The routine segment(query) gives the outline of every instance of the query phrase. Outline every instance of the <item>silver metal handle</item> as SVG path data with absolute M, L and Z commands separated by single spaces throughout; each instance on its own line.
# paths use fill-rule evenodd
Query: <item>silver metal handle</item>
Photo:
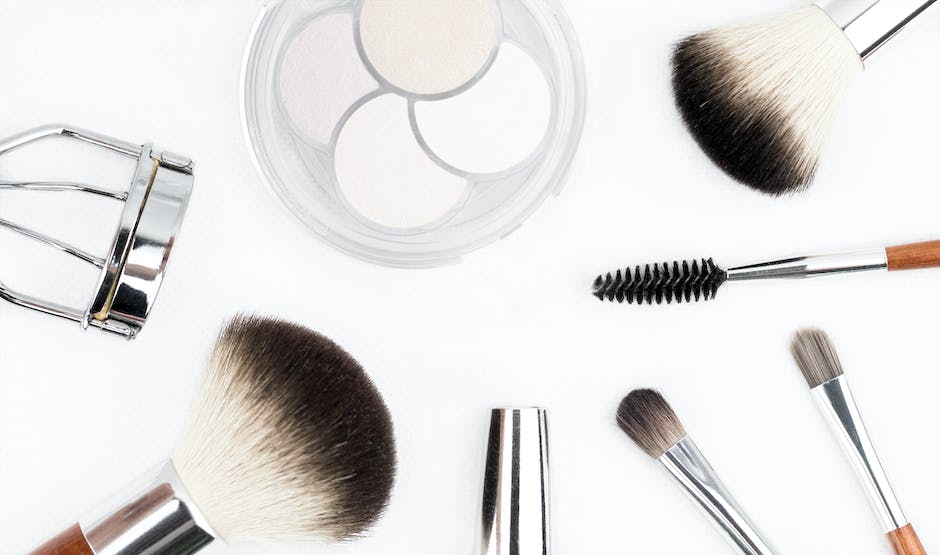
M 908 524 L 906 517 L 892 488 L 866 429 L 848 383 L 843 375 L 811 389 L 813 395 L 849 457 L 884 527 L 885 532 L 891 532 Z
M 686 437 L 662 455 L 658 460 L 676 479 L 691 498 L 708 514 L 736 548 L 746 555 L 770 555 L 775 552 L 762 537 L 755 526 L 751 523 L 714 470 L 691 439 Z
M 856 17 L 843 27 L 844 32 L 859 54 L 864 61 L 885 44 L 921 13 L 937 1 L 935 0 L 880 0 Z
M 96 555 L 190 555 L 204 551 L 217 537 L 191 500 L 171 463 L 167 463 L 155 478 L 150 479 L 125 499 L 120 500 L 117 507 L 107 507 L 101 515 L 81 524 L 84 535 Z
M 731 281 L 786 278 L 803 278 L 824 275 L 876 270 L 887 270 L 888 266 L 887 254 L 884 248 L 872 250 L 819 256 L 807 256 L 762 263 L 729 269 L 727 273 L 727 279 Z

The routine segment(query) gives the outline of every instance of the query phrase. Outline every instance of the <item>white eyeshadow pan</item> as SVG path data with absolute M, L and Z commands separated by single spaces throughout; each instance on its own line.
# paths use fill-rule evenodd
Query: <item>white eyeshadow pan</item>
M 407 100 L 393 95 L 383 95 L 368 101 L 353 113 L 340 131 L 336 144 L 335 169 L 340 191 L 347 202 L 355 211 L 372 222 L 391 228 L 416 228 L 434 223 L 450 212 L 463 197 L 466 189 L 466 180 L 443 169 L 428 158 L 418 143 L 409 123 Z
M 468 83 L 481 72 L 490 60 L 498 41 L 500 24 L 499 13 L 495 0 L 363 0 L 359 23 L 359 35 L 363 51 L 376 72 L 393 86 L 415 95 L 435 95 L 452 91 Z
M 550 124 L 552 109 L 551 91 L 545 75 L 532 57 L 516 45 L 504 42 L 493 64 L 480 81 L 462 93 L 444 100 L 416 102 L 414 111 L 417 129 L 430 151 L 448 165 L 467 173 L 489 174 L 507 170 L 524 161 L 535 152 L 545 136 Z
M 352 13 L 331 13 L 313 20 L 295 37 L 286 51 L 281 66 L 280 90 L 284 108 L 293 124 L 306 137 L 318 143 L 324 144 L 329 142 L 336 126 L 346 112 L 356 101 L 377 88 L 378 84 L 361 62 L 355 42 L 354 19 Z

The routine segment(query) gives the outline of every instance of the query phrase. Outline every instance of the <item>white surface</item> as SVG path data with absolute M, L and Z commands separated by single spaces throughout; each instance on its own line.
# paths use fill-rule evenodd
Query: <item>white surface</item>
M 512 43 L 503 42 L 493 64 L 479 81 L 464 92 L 452 98 L 415 104 L 415 119 L 418 131 L 427 144 L 430 151 L 451 166 L 469 173 L 483 174 L 504 171 L 526 160 L 536 149 L 545 137 L 553 113 L 551 89 L 542 70 L 528 52 Z
M 437 221 L 451 210 L 464 195 L 467 188 L 466 180 L 441 168 L 428 157 L 418 143 L 409 122 L 407 101 L 402 97 L 391 94 L 384 94 L 368 101 L 353 113 L 340 131 L 336 144 L 335 164 L 337 179 L 343 196 L 356 212 L 380 225 L 396 228 L 414 228 Z
M 586 293 L 594 274 L 620 264 L 705 255 L 734 265 L 777 256 L 940 238 L 940 85 L 938 8 L 875 57 L 847 101 L 814 189 L 795 199 L 769 199 L 732 184 L 708 162 L 681 127 L 669 97 L 668 44 L 684 34 L 745 16 L 778 12 L 795 4 L 788 1 L 658 2 L 566 1 L 586 54 L 591 98 L 585 136 L 567 188 L 509 238 L 470 256 L 461 265 L 430 271 L 401 271 L 369 266 L 322 245 L 264 190 L 250 163 L 239 124 L 238 83 L 242 49 L 258 6 L 250 0 L 121 0 L 20 2 L 3 0 L 0 20 L 1 132 L 4 136 L 49 120 L 65 120 L 130 140 L 153 140 L 197 159 L 197 190 L 154 316 L 136 343 L 126 343 L 2 303 L 0 312 L 0 554 L 19 553 L 32 547 L 171 451 L 191 389 L 221 320 L 238 310 L 287 316 L 331 335 L 359 358 L 386 395 L 397 424 L 401 470 L 390 512 L 367 540 L 337 548 L 249 546 L 230 549 L 232 553 L 469 554 L 472 547 L 487 408 L 505 404 L 540 404 L 550 408 L 556 553 L 578 555 L 730 553 L 720 538 L 656 467 L 624 438 L 612 421 L 618 400 L 633 386 L 660 386 L 741 502 L 783 553 L 876 555 L 888 552 L 875 518 L 787 352 L 788 336 L 799 325 L 818 324 L 832 333 L 894 486 L 929 551 L 940 548 L 940 448 L 936 443 L 940 272 L 865 275 L 795 282 L 728 285 L 714 303 L 640 309 L 602 305 Z M 19 258 L 2 242 L 2 280 L 35 271 L 39 257 Z M 87 225 L 108 223 L 107 216 L 86 212 Z M 47 275 L 30 283 L 49 287 L 56 281 Z M 0 215 L 15 208 L 2 197 Z

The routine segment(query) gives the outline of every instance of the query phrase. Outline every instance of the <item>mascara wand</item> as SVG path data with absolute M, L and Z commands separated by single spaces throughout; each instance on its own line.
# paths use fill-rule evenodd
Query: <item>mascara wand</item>
M 593 295 L 603 301 L 633 304 L 664 304 L 712 300 L 725 282 L 766 279 L 787 279 L 813 277 L 823 275 L 875 270 L 894 271 L 940 267 L 940 241 L 927 242 L 848 253 L 799 257 L 744 266 L 724 270 L 709 259 L 648 264 L 601 275 L 596 278 L 593 285 Z

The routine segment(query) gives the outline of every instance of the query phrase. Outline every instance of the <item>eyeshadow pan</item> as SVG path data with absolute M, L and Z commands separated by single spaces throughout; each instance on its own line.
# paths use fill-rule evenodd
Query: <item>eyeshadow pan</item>
M 464 196 L 467 182 L 462 178 L 446 171 L 429 159 L 416 140 L 409 121 L 407 99 L 387 94 L 370 100 L 356 110 L 341 129 L 337 140 L 335 156 L 335 170 L 341 193 L 350 206 L 363 217 L 382 226 L 401 229 L 417 228 L 437 222 L 455 207 Z
M 349 13 L 331 13 L 315 19 L 300 31 L 287 48 L 281 65 L 280 80 L 281 97 L 285 110 L 294 126 L 307 138 L 322 144 L 329 143 L 336 126 L 342 117 L 355 102 L 377 88 L 378 84 L 361 62 L 355 42 L 353 14 Z
M 482 71 L 490 60 L 497 43 L 500 30 L 499 12 L 494 0 L 364 0 L 360 14 L 359 35 L 364 53 L 376 72 L 392 85 L 410 93 L 421 95 L 434 95 L 452 91 L 468 83 Z
M 552 108 L 551 90 L 543 72 L 535 60 L 518 46 L 507 42 L 502 45 L 494 63 L 478 83 L 456 96 L 443 100 L 418 102 L 415 106 L 416 127 L 429 149 L 445 163 L 465 172 L 486 174 L 504 171 L 524 161 L 535 152 L 545 136 L 551 120 Z

